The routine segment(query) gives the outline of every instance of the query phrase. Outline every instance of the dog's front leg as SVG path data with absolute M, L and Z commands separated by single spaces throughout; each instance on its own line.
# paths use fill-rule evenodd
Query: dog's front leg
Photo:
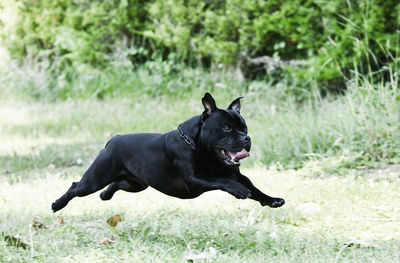
M 263 206 L 267 205 L 273 208 L 281 207 L 281 206 L 285 204 L 285 203 L 284 199 L 280 198 L 275 198 L 267 195 L 262 192 L 254 186 L 250 180 L 239 172 L 236 172 L 234 176 L 235 180 L 246 187 L 246 188 L 250 190 L 251 194 L 249 197 L 250 198 L 259 202 Z
M 239 199 L 245 199 L 251 197 L 251 191 L 245 186 L 239 182 L 230 178 L 222 177 L 215 177 L 202 174 L 200 175 L 192 176 L 188 178 L 188 182 L 192 189 L 201 189 L 205 191 L 214 190 L 222 190 L 227 192 Z

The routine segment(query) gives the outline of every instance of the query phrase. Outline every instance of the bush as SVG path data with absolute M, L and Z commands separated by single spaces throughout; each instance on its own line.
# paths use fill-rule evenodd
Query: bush
M 200 65 L 208 67 L 217 65 L 234 66 L 240 65 L 248 77 L 261 77 L 269 79 L 280 79 L 285 76 L 302 89 L 311 86 L 310 81 L 317 83 L 318 87 L 330 91 L 341 91 L 346 80 L 360 74 L 367 76 L 371 82 L 386 80 L 390 70 L 398 71 L 399 12 L 400 8 L 396 0 L 345 1 L 295 0 L 286 1 L 274 0 L 265 1 L 247 0 L 221 0 L 217 1 L 173 0 L 135 0 L 102 1 L 68 0 L 14 0 L 20 4 L 19 20 L 13 28 L 2 32 L 3 40 L 14 58 L 24 58 L 29 55 L 50 60 L 49 68 L 57 75 L 69 67 L 79 71 L 82 67 L 103 67 L 110 63 L 109 55 L 121 48 L 131 51 L 125 54 L 135 66 L 150 60 L 160 59 L 165 60 L 172 55 L 190 65 Z M 264 67 L 258 68 L 255 75 L 246 65 L 247 59 L 264 56 L 281 61 L 304 60 L 300 67 L 287 66 L 274 70 Z
M 370 82 L 380 82 L 383 80 L 388 80 L 392 73 L 391 71 L 398 71 L 399 55 L 399 45 L 400 6 L 397 1 L 393 0 L 386 1 L 380 0 L 371 0 L 369 1 L 332 1 L 331 5 L 321 5 L 324 14 L 327 14 L 324 28 L 326 39 L 324 44 L 319 51 L 315 64 L 317 80 L 335 83 L 340 79 L 348 80 L 351 79 L 357 79 L 361 76 L 366 76 Z
M 145 1 L 106 1 L 96 0 L 92 1 L 76 0 L 42 0 L 38 1 L 28 0 L 17 0 L 20 5 L 19 21 L 16 25 L 15 29 L 16 38 L 8 42 L 8 37 L 2 35 L 12 55 L 17 58 L 24 58 L 28 56 L 48 57 L 56 68 L 64 69 L 68 66 L 76 67 L 85 64 L 96 67 L 107 65 L 107 55 L 115 51 L 115 47 L 126 41 L 139 45 L 142 42 L 135 43 L 135 30 L 143 30 L 146 16 Z

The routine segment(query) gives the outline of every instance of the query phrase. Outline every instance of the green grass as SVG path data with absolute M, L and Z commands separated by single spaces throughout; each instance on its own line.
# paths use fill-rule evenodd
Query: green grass
M 208 251 L 206 262 L 315 262 L 398 262 L 400 245 L 398 238 L 400 211 L 396 204 L 400 203 L 398 193 L 399 181 L 390 183 L 359 178 L 348 178 L 332 177 L 325 179 L 308 179 L 293 171 L 279 172 L 259 167 L 244 170 L 257 186 L 271 194 L 286 198 L 287 204 L 281 209 L 263 208 L 251 200 L 240 201 L 222 192 L 209 192 L 194 200 L 181 200 L 172 198 L 150 189 L 138 194 L 120 192 L 110 201 L 104 202 L 99 199 L 98 194 L 73 200 L 61 213 L 53 214 L 50 210 L 50 204 L 64 192 L 72 181 L 79 179 L 84 167 L 69 167 L 71 168 L 39 169 L 31 171 L 32 178 L 10 185 L 4 177 L 1 181 L 0 201 L 2 207 L 1 230 L 5 234 L 21 237 L 24 242 L 33 246 L 32 251 L 10 246 L 0 241 L 0 259 L 4 262 L 104 262 L 110 260 L 136 262 L 186 262 L 185 257 Z M 123 221 L 114 229 L 106 224 L 107 218 L 115 214 L 121 214 Z M 30 231 L 30 225 L 35 219 L 43 223 L 47 229 Z M 114 239 L 115 243 L 105 247 L 99 243 L 106 238 Z M 66 224 L 59 225 L 57 215 L 63 215 Z M 354 242 L 353 246 L 346 247 L 347 242 Z M 215 256 L 209 249 L 217 251 Z
M 97 193 L 87 197 L 74 199 L 61 213 L 53 214 L 49 205 L 68 189 L 72 181 L 78 180 L 98 152 L 112 134 L 147 131 L 163 132 L 176 128 L 177 124 L 202 111 L 200 99 L 203 94 L 202 89 L 180 97 L 127 96 L 123 98 L 106 98 L 102 100 L 70 100 L 51 102 L 14 99 L 3 100 L 0 109 L 0 209 L 0 262 L 150 262 L 187 262 L 187 259 L 203 256 L 206 262 L 400 262 L 399 222 L 400 216 L 399 200 L 400 174 L 398 168 L 386 170 L 369 170 L 364 166 L 383 166 L 396 162 L 398 147 L 398 122 L 399 112 L 396 86 L 374 88 L 368 87 L 351 90 L 347 95 L 334 99 L 316 100 L 312 103 L 299 105 L 287 100 L 278 100 L 280 90 L 264 92 L 251 86 L 242 103 L 242 112 L 247 121 L 254 145 L 251 158 L 243 161 L 243 172 L 261 189 L 271 195 L 285 198 L 287 204 L 279 209 L 262 208 L 252 200 L 238 200 L 221 191 L 209 192 L 194 200 L 182 200 L 169 197 L 150 189 L 136 194 L 118 192 L 110 202 L 100 201 Z M 214 92 L 218 105 L 227 106 L 240 91 L 234 90 L 228 95 L 221 90 Z M 6 245 L 3 235 L 18 236 L 31 247 L 27 249 Z M 120 214 L 123 220 L 114 230 L 104 222 L 113 214 Z M 37 231 L 29 227 L 35 218 L 48 228 Z M 107 237 L 116 242 L 105 247 L 99 243 Z M 58 214 L 63 216 L 66 224 L 58 224 Z M 375 159 L 364 156 L 377 152 Z M 251 84 L 267 89 L 263 83 Z M 304 168 L 290 171 L 290 166 Z M 380 138 L 384 141 L 377 145 Z

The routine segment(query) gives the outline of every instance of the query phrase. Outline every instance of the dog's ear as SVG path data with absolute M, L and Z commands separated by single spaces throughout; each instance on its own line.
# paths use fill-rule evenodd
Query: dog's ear
M 217 108 L 216 105 L 215 101 L 211 95 L 210 95 L 207 91 L 202 99 L 202 103 L 205 109 L 204 113 L 203 111 L 203 116 L 205 115 L 209 115 Z
M 236 99 L 228 106 L 229 111 L 230 110 L 234 110 L 238 112 L 239 114 L 240 112 L 240 107 L 241 109 L 240 100 L 241 99 L 244 97 L 240 97 Z

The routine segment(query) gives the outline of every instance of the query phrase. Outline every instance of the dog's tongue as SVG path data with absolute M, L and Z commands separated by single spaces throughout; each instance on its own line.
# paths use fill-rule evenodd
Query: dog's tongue
M 237 152 L 236 154 L 234 153 L 229 152 L 230 155 L 233 160 L 239 160 L 250 156 L 251 155 L 247 152 Z

